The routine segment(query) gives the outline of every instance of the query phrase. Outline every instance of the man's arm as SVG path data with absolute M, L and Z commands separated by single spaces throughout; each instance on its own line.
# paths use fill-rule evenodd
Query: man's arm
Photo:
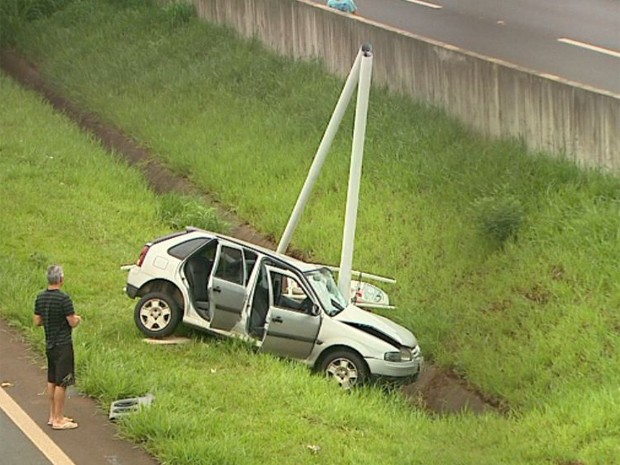
M 78 326 L 82 320 L 81 316 L 78 315 L 74 313 L 75 314 L 68 315 L 66 318 L 69 324 L 72 328 L 74 328 Z
M 81 317 L 75 313 L 73 303 L 70 297 L 65 294 L 65 298 L 63 303 L 64 311 L 65 316 L 71 328 L 75 328 L 79 325 L 81 321 Z
M 35 314 L 34 313 L 33 319 L 34 325 L 37 326 L 42 326 L 43 324 L 43 319 L 41 315 Z

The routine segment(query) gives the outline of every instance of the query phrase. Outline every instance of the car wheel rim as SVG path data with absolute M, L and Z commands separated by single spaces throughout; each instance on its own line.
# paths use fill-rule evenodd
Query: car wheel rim
M 346 358 L 337 358 L 328 365 L 326 369 L 326 375 L 339 383 L 342 387 L 347 388 L 353 387 L 357 383 L 359 374 L 356 365 Z
M 160 299 L 152 299 L 144 303 L 140 310 L 140 319 L 144 327 L 152 331 L 160 331 L 168 325 L 170 321 L 172 313 L 170 308 L 166 302 Z

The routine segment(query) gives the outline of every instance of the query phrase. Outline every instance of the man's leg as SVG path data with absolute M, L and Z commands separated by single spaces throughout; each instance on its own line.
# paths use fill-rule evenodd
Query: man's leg
M 53 400 L 53 426 L 59 426 L 66 422 L 66 420 L 63 413 L 66 395 L 66 387 L 58 385 L 55 385 Z
M 52 427 L 56 429 L 64 426 L 68 427 L 62 429 L 72 429 L 78 426 L 72 419 L 64 416 L 64 408 L 66 396 L 66 390 L 68 386 L 73 384 L 74 380 L 74 362 L 73 349 L 71 344 L 59 346 L 57 352 L 57 356 L 55 360 L 55 372 L 53 402 L 53 414 Z
M 54 418 L 54 396 L 56 384 L 49 382 L 47 384 L 47 394 L 49 401 L 49 415 L 48 424 L 52 425 Z

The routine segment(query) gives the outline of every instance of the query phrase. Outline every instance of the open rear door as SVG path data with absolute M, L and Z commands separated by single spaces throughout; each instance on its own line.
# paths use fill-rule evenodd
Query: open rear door
M 222 242 L 218 245 L 215 265 L 209 283 L 208 290 L 210 306 L 211 328 L 230 331 L 240 319 L 243 310 L 246 304 L 247 296 L 244 257 L 242 248 L 234 244 Z

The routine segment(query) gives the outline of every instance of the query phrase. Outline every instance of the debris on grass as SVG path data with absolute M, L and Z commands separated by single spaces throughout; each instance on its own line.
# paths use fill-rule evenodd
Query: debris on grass
M 115 421 L 119 418 L 138 411 L 143 408 L 151 405 L 154 400 L 154 396 L 150 393 L 149 393 L 142 397 L 138 397 L 122 399 L 112 402 L 110 407 L 109 418 L 111 421 Z

